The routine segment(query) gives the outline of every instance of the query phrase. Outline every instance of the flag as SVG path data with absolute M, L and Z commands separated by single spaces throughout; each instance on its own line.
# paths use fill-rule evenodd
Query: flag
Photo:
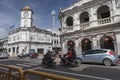
M 15 26 L 16 25 L 13 25 L 9 27 L 11 28 L 9 29 L 13 29 Z

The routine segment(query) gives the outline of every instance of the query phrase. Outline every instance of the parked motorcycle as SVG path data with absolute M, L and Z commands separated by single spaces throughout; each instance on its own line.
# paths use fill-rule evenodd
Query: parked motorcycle
M 20 54 L 16 56 L 19 58 L 22 59 L 26 58 L 25 57 L 25 55 Z
M 38 58 L 39 54 L 38 53 L 34 53 L 30 55 L 30 58 Z

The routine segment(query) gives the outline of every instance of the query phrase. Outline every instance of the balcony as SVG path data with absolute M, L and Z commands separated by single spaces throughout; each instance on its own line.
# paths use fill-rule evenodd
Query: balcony
M 64 33 L 69 32 L 73 32 L 73 26 L 68 26 L 64 28 L 62 28 L 62 32 Z
M 81 30 L 86 29 L 90 27 L 90 22 L 86 22 L 81 24 L 80 25 L 80 29 L 83 29 Z
M 114 21 L 114 17 L 106 17 L 108 18 L 104 18 L 93 21 L 82 23 L 76 26 L 80 28 L 77 30 L 82 30 L 80 29 L 84 30 L 96 27 L 100 27 L 100 26 L 116 23 Z M 62 28 L 62 32 L 65 33 L 67 33 L 75 31 L 75 27 L 74 29 L 75 26 L 67 26 L 69 27 Z
M 107 18 L 99 19 L 95 21 L 88 22 L 80 24 L 80 29 L 84 29 L 83 30 L 87 29 L 101 26 L 111 24 L 113 23 L 113 17 L 109 17 Z
M 112 23 L 113 19 L 112 17 L 107 17 L 109 18 L 100 19 L 96 22 L 98 22 L 98 25 L 102 25 Z

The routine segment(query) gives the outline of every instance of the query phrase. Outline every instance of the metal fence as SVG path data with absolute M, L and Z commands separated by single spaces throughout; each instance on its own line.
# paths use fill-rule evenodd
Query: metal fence
M 10 66 L 4 65 L 0 65 L 0 80 L 23 80 L 23 71 L 21 67 L 13 66 L 12 65 Z
M 31 80 L 31 77 L 28 76 L 37 76 L 38 78 L 39 79 L 34 78 L 33 80 L 39 80 L 37 79 L 42 80 L 79 80 L 77 79 L 68 77 L 57 75 L 44 72 L 32 70 L 28 69 L 30 70 L 22 71 L 24 70 L 20 67 L 9 65 L 10 66 L 4 65 L 0 65 L 0 80 Z

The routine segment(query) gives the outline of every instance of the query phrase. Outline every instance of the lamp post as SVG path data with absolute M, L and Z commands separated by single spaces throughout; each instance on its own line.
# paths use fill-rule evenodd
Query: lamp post
M 56 13 L 54 9 L 52 12 L 51 10 L 52 20 L 53 18 L 52 27 L 52 34 L 54 34 L 55 22 L 55 15 Z M 52 35 L 52 43 L 53 41 L 52 45 L 52 49 L 53 49 L 54 43 L 54 35 Z
M 51 10 L 52 19 L 53 17 L 52 29 L 54 32 L 55 22 L 55 15 L 56 13 L 54 9 L 52 12 Z

